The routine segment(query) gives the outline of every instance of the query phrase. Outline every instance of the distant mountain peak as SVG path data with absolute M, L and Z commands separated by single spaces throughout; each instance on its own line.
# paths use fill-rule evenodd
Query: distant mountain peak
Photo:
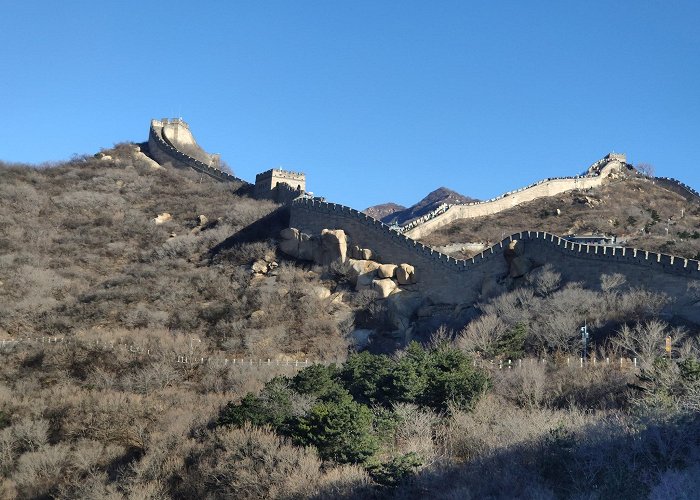
M 364 213 L 390 224 L 396 223 L 401 225 L 432 211 L 443 204 L 456 204 L 473 202 L 479 200 L 465 196 L 446 187 L 439 187 L 431 192 L 421 200 L 415 204 L 407 208 L 394 203 L 387 203 L 370 207 L 364 210 Z
M 363 212 L 372 217 L 376 219 L 382 220 L 390 215 L 395 213 L 407 209 L 402 205 L 391 202 L 388 203 L 386 203 L 366 208 Z

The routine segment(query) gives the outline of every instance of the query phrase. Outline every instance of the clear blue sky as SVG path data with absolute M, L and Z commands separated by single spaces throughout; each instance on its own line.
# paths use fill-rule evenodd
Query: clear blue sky
M 609 151 L 626 152 L 630 161 L 652 163 L 658 175 L 674 176 L 700 189 L 700 2 L 694 1 L 301 1 L 69 1 L 56 2 L 27 0 L 3 3 L 0 19 L 0 160 L 34 162 L 65 159 L 74 154 L 91 153 L 125 140 L 145 141 L 150 118 L 183 116 L 204 149 L 219 153 L 238 175 L 253 181 L 256 172 L 276 167 L 306 171 L 309 189 L 334 201 L 360 208 L 390 200 L 409 205 L 443 184 L 471 197 L 487 198 L 545 177 L 575 174 Z

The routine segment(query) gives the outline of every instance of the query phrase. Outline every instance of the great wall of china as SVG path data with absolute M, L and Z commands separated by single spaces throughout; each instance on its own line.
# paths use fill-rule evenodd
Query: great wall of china
M 700 302 L 689 290 L 696 286 L 700 289 L 700 261 L 624 247 L 611 247 L 574 243 L 549 233 L 530 231 L 514 234 L 470 259 L 458 260 L 437 251 L 415 240 L 421 236 L 458 218 L 493 214 L 525 202 L 575 189 L 586 189 L 599 186 L 613 172 L 628 168 L 623 155 L 609 155 L 590 166 L 588 175 L 569 178 L 548 179 L 484 202 L 449 206 L 441 213 L 402 232 L 352 208 L 323 201 L 304 195 L 305 181 L 303 174 L 272 170 L 259 175 L 256 184 L 256 196 L 265 197 L 264 192 L 279 190 L 290 211 L 290 226 L 310 234 L 319 234 L 324 229 L 343 229 L 353 244 L 371 249 L 378 261 L 388 263 L 408 263 L 415 267 L 418 282 L 414 287 L 437 303 L 454 304 L 469 304 L 483 298 L 486 286 L 509 275 L 506 253 L 513 242 L 518 242 L 520 254 L 535 267 L 550 263 L 560 272 L 565 280 L 582 282 L 593 288 L 599 287 L 600 274 L 622 273 L 629 284 L 666 293 L 675 300 L 670 311 L 700 325 Z M 244 181 L 212 167 L 176 149 L 162 134 L 163 121 L 153 120 L 148 141 L 152 157 L 160 163 L 176 161 L 221 181 Z M 645 177 L 649 181 L 694 200 L 700 196 L 693 189 L 673 179 Z
M 431 212 L 398 228 L 399 231 L 414 239 L 421 239 L 432 232 L 457 220 L 493 215 L 524 203 L 574 190 L 584 190 L 601 186 L 611 174 L 633 169 L 627 163 L 624 155 L 610 154 L 590 166 L 586 175 L 571 177 L 562 177 L 545 179 L 519 189 L 505 193 L 498 197 L 483 201 L 464 204 L 442 206 Z M 671 178 L 646 176 L 635 172 L 635 177 L 648 181 L 691 200 L 700 199 L 700 194 L 690 187 L 677 180 Z
M 220 181 L 237 182 L 245 183 L 245 181 L 219 169 L 217 155 L 211 155 L 205 152 L 198 146 L 191 133 L 187 124 L 182 119 L 164 120 L 152 120 L 149 131 L 148 147 L 150 156 L 161 165 L 170 164 L 179 168 L 189 168 Z M 189 145 L 190 154 L 181 151 L 183 143 Z M 208 158 L 207 164 L 201 160 Z
M 343 229 L 353 244 L 371 249 L 377 261 L 389 263 L 409 263 L 416 268 L 417 288 L 436 303 L 473 303 L 480 299 L 487 282 L 508 275 L 509 269 L 505 255 L 512 241 L 519 242 L 523 256 L 531 261 L 535 267 L 550 263 L 560 272 L 565 280 L 582 282 L 593 288 L 599 287 L 601 274 L 621 273 L 625 276 L 628 284 L 664 292 L 675 299 L 672 312 L 700 324 L 700 305 L 696 305 L 698 299 L 689 294 L 689 283 L 694 282 L 700 286 L 700 261 L 692 260 L 630 248 L 579 244 L 545 232 L 529 231 L 514 234 L 470 259 L 458 260 L 437 251 L 393 230 L 387 225 L 361 212 L 345 206 L 309 199 L 296 199 L 291 206 L 290 226 L 311 234 L 319 234 L 324 228 Z

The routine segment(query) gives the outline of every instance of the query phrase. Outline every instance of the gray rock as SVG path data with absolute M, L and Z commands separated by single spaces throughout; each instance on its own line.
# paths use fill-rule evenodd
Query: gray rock
M 382 279 L 374 279 L 371 285 L 372 289 L 376 291 L 379 297 L 383 299 L 388 297 L 392 294 L 397 292 L 399 286 L 392 279 L 388 278 Z
M 402 263 L 397 267 L 396 271 L 396 278 L 400 286 L 401 285 L 405 285 L 412 284 L 416 283 L 415 271 L 414 267 L 406 263 Z
M 329 265 L 334 262 L 345 262 L 347 257 L 347 238 L 345 232 L 342 230 L 337 230 L 323 229 L 321 235 L 321 261 L 316 263 L 324 266 Z
M 381 278 L 394 278 L 396 273 L 397 265 L 393 264 L 382 264 L 378 269 L 377 275 Z

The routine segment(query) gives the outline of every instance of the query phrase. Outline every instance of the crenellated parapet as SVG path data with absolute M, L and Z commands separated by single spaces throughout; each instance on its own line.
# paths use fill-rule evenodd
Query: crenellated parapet
M 695 314 L 700 323 L 700 308 L 690 304 L 687 294 L 688 284 L 700 280 L 700 261 L 631 248 L 604 246 L 572 242 L 550 233 L 535 231 L 526 231 L 513 234 L 470 259 L 455 259 L 392 229 L 381 221 L 347 206 L 311 199 L 297 199 L 291 205 L 290 226 L 311 234 L 318 234 L 324 229 L 344 229 L 353 244 L 370 249 L 380 262 L 405 262 L 415 267 L 419 286 L 426 294 L 441 302 L 450 303 L 470 303 L 479 300 L 485 280 L 508 276 L 506 253 L 514 241 L 525 247 L 524 255 L 535 267 L 551 262 L 568 280 L 584 282 L 595 288 L 602 273 L 620 273 L 625 275 L 630 286 L 641 286 L 665 292 L 676 299 L 674 307 L 687 307 L 687 314 Z
M 220 181 L 247 183 L 241 179 L 219 169 L 217 159 L 219 155 L 210 155 L 202 151 L 210 160 L 206 163 L 190 154 L 182 151 L 173 144 L 173 140 L 168 140 L 165 134 L 170 130 L 177 137 L 177 141 L 186 144 L 191 144 L 193 152 L 200 148 L 189 133 L 189 126 L 181 119 L 164 119 L 160 120 L 151 120 L 148 143 L 150 156 L 160 164 L 170 163 L 177 168 L 190 168 Z
M 254 194 L 257 199 L 271 199 L 280 203 L 288 203 L 305 193 L 306 189 L 306 178 L 304 173 L 290 171 L 279 169 L 271 169 L 256 175 Z
M 582 176 L 547 178 L 516 190 L 507 192 L 497 197 L 483 201 L 453 205 L 438 209 L 399 228 L 400 231 L 415 239 L 421 239 L 432 232 L 457 220 L 493 215 L 521 204 L 575 190 L 585 190 L 599 187 L 611 177 L 620 173 L 630 173 L 635 172 L 632 166 L 627 163 L 625 154 L 610 153 L 590 166 Z M 675 179 L 643 176 L 637 172 L 635 175 L 683 196 L 690 200 L 699 200 L 700 196 L 696 191 Z

